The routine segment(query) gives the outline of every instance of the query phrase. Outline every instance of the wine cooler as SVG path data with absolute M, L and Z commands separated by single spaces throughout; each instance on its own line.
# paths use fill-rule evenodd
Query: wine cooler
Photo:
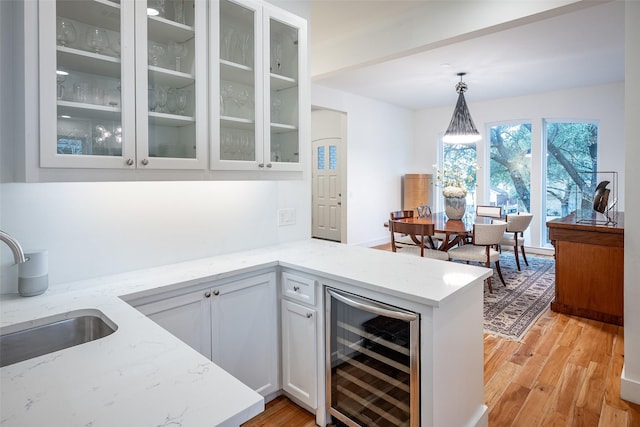
M 334 425 L 345 425 L 351 427 L 394 427 L 401 426 L 416 427 L 420 425 L 419 370 L 419 315 L 399 308 L 326 287 L 326 375 L 327 411 Z

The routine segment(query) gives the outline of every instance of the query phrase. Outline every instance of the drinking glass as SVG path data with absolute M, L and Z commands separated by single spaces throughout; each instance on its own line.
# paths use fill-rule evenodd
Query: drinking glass
M 233 50 L 234 32 L 234 28 L 227 28 L 223 30 L 222 39 L 221 54 L 221 58 L 229 60 L 231 59 L 231 54 Z
M 251 34 L 245 33 L 240 35 L 240 40 L 241 60 L 243 65 L 250 66 L 249 60 L 249 56 L 251 48 L 252 40 Z
M 183 89 L 178 91 L 176 97 L 178 111 L 180 115 L 184 115 L 187 102 L 187 94 L 186 90 Z
M 157 105 L 156 92 L 155 90 L 151 85 L 148 89 L 148 99 L 149 111 L 153 113 L 156 109 Z
M 181 71 L 181 60 L 186 57 L 188 49 L 185 43 L 179 43 L 174 41 L 170 41 L 168 45 L 168 53 L 174 57 L 175 57 L 175 71 Z
M 61 69 L 56 71 L 56 76 L 57 88 L 56 92 L 57 96 L 57 99 L 60 100 L 64 99 L 65 93 L 65 87 L 62 83 L 66 80 L 66 77 L 69 73 Z
M 108 45 L 108 39 L 107 34 L 105 30 L 97 27 L 92 27 L 87 30 L 85 39 L 86 45 L 88 49 L 96 53 L 102 52 Z
M 168 100 L 168 93 L 166 88 L 162 87 L 158 87 L 156 90 L 156 98 L 157 102 L 158 112 L 166 112 L 165 108 Z
M 87 103 L 88 99 L 88 83 L 82 82 L 73 85 L 73 89 L 74 101 L 76 102 L 83 103 Z
M 174 114 L 177 110 L 177 105 L 176 92 L 174 88 L 168 88 L 167 91 L 167 104 L 166 102 L 168 112 L 172 114 Z
M 77 34 L 75 28 L 72 23 L 68 20 L 58 17 L 56 24 L 56 40 L 59 45 L 66 46 L 75 42 Z
M 111 48 L 117 57 L 120 57 L 121 49 L 121 41 L 120 34 L 116 33 L 112 35 L 110 44 Z
M 183 24 L 185 24 L 184 13 L 184 0 L 174 0 L 174 17 L 176 22 Z
M 274 95 L 273 99 L 272 100 L 272 113 L 271 122 L 275 123 L 279 123 L 280 121 L 280 113 L 282 102 L 279 96 Z
M 151 62 L 151 65 L 158 66 L 158 62 L 159 58 L 165 55 L 166 51 L 165 47 L 161 44 L 150 41 L 149 43 L 148 50 L 149 61 Z

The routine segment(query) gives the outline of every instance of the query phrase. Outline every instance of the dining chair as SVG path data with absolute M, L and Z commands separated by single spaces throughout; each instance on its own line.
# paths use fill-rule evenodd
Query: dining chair
M 449 257 L 448 252 L 432 249 L 426 246 L 428 243 L 428 238 L 434 234 L 434 224 L 410 223 L 394 220 L 389 220 L 389 227 L 392 231 L 391 236 L 391 244 L 393 252 L 397 252 L 399 248 L 401 254 L 408 254 L 448 261 Z M 398 247 L 395 237 L 395 233 L 412 235 L 419 239 L 420 245 Z
M 524 248 L 525 241 L 524 232 L 529 226 L 533 218 L 533 214 L 521 212 L 516 213 L 518 214 L 506 215 L 506 221 L 507 225 L 505 234 L 503 236 L 500 242 L 500 247 L 505 246 L 513 247 L 517 268 L 519 272 L 521 269 L 519 259 L 519 248 L 526 265 L 529 266 Z
M 494 218 L 502 218 L 502 206 L 478 205 L 476 207 L 476 216 Z
M 391 221 L 400 219 L 413 218 L 414 214 L 414 210 L 401 210 L 390 212 L 389 230 L 391 235 L 391 239 L 392 243 L 395 240 L 396 245 L 401 246 L 417 246 L 416 242 L 408 235 L 404 234 L 399 236 L 395 236 L 391 226 Z
M 494 248 L 499 244 L 503 237 L 507 227 L 507 223 L 503 221 L 495 221 L 491 224 L 474 224 L 471 244 L 467 244 L 450 249 L 448 253 L 451 260 L 459 260 L 468 262 L 477 262 L 484 263 L 487 268 L 491 268 L 492 261 L 504 286 L 506 286 L 499 264 L 500 253 Z M 492 280 L 490 276 L 487 280 L 490 293 L 493 293 Z

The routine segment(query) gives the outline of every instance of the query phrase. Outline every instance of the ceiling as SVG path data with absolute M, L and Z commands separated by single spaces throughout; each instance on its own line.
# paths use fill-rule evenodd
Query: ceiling
M 320 78 L 312 78 L 313 82 L 347 92 L 379 100 L 413 110 L 454 104 L 456 99 L 455 86 L 458 72 L 468 73 L 463 80 L 469 85 L 465 96 L 470 104 L 479 101 L 624 81 L 624 2 L 613 1 L 592 6 L 440 47 L 430 48 L 419 53 L 371 65 L 355 67 Z M 312 1 L 310 37 L 312 56 L 314 45 L 358 28 L 371 27 L 380 22 L 405 14 L 422 2 L 398 0 L 322 1 Z

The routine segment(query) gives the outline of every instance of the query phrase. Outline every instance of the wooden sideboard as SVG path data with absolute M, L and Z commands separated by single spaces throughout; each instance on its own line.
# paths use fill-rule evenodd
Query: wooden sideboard
M 573 213 L 567 216 L 547 222 L 549 237 L 555 247 L 556 270 L 555 299 L 550 305 L 553 311 L 584 317 L 623 326 L 624 236 L 624 214 L 619 212 L 616 225 L 602 225 L 576 222 L 576 217 Z
M 403 209 L 408 210 L 414 210 L 414 215 L 417 215 L 416 207 L 426 205 L 433 207 L 433 175 L 429 174 L 406 174 L 403 178 Z

